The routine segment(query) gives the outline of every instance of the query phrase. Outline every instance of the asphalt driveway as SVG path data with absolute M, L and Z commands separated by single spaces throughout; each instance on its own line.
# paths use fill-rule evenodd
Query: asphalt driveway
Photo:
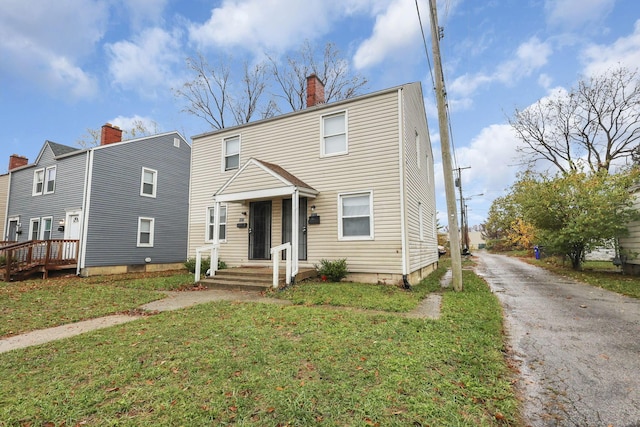
M 477 274 L 483 276 L 500 300 L 504 310 L 506 328 L 513 356 L 520 371 L 519 387 L 524 401 L 524 416 L 529 426 L 589 426 L 640 427 L 640 301 L 598 288 L 580 284 L 514 258 L 480 252 L 474 253 L 478 261 Z

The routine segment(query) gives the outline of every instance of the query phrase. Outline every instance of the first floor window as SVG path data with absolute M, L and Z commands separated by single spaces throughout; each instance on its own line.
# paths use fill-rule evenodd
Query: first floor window
M 371 192 L 344 194 L 339 195 L 339 211 L 340 216 L 339 231 L 339 237 L 343 239 L 369 239 L 373 238 L 373 225 L 372 196 Z
M 220 205 L 219 216 L 219 232 L 218 239 L 222 241 L 226 240 L 227 210 L 227 205 Z M 209 207 L 207 215 L 207 241 L 213 241 L 214 237 L 215 217 L 215 207 Z
M 41 219 L 37 218 L 35 219 L 31 219 L 30 222 L 30 239 L 33 240 L 39 240 L 40 230 L 40 220 Z
M 419 202 L 418 205 L 418 210 L 419 230 L 419 239 L 420 241 L 424 241 L 424 225 L 423 210 L 423 206 L 421 202 Z
M 140 217 L 138 223 L 138 236 L 137 247 L 153 247 L 154 237 L 154 218 L 148 218 Z

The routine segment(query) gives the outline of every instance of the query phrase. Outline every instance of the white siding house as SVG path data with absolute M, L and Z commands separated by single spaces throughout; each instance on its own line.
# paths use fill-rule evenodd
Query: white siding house
M 189 212 L 189 256 L 194 256 L 197 248 L 210 244 L 218 245 L 220 258 L 229 266 L 272 266 L 270 248 L 289 241 L 293 247 L 293 277 L 300 267 L 312 267 L 322 259 L 334 260 L 346 258 L 349 271 L 349 280 L 394 284 L 416 284 L 437 265 L 438 257 L 436 232 L 433 158 L 420 83 L 412 83 L 330 104 L 314 103 L 303 110 L 268 119 L 198 135 L 193 138 Z

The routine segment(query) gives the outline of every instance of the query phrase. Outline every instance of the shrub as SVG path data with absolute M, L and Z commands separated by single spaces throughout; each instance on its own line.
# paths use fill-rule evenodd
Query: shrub
M 195 273 L 196 258 L 192 257 L 187 259 L 184 263 L 185 268 L 191 273 Z M 201 274 L 205 274 L 210 268 L 210 257 L 203 257 L 201 260 Z M 221 270 L 227 268 L 227 266 L 225 262 L 221 260 L 218 260 L 218 270 Z
M 328 280 L 332 282 L 338 282 L 347 276 L 348 271 L 347 266 L 346 258 L 333 261 L 321 259 L 319 265 L 314 265 L 319 275 L 324 279 Z

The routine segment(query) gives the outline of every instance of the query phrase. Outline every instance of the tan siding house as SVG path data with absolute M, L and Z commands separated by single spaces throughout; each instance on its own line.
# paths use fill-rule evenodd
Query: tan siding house
M 271 248 L 286 242 L 292 243 L 293 277 L 301 267 L 312 267 L 322 259 L 334 260 L 346 257 L 350 280 L 376 283 L 415 284 L 438 264 L 436 231 L 433 158 L 420 83 L 412 83 L 339 102 L 311 105 L 307 109 L 264 120 L 199 135 L 193 137 L 190 195 L 189 256 L 194 256 L 197 248 L 212 244 L 217 245 L 219 256 L 228 266 L 272 266 Z
M 640 221 L 635 221 L 628 225 L 629 235 L 626 237 L 619 239 L 619 243 L 621 255 L 625 262 L 622 264 L 623 270 L 626 274 L 640 275 Z M 640 211 L 640 187 L 634 189 L 634 207 Z

